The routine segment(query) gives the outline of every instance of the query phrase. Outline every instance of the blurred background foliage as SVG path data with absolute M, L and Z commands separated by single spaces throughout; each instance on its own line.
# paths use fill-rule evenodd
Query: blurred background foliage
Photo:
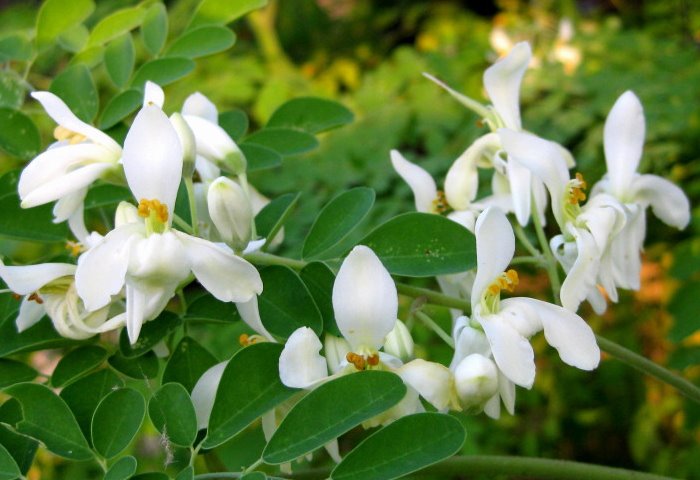
M 271 199 L 286 192 L 303 192 L 299 205 L 288 226 L 282 253 L 294 256 L 319 208 L 340 190 L 363 184 L 377 190 L 378 202 L 359 237 L 380 220 L 414 208 L 410 192 L 390 167 L 389 150 L 395 148 L 442 179 L 449 165 L 483 130 L 473 115 L 420 74 L 428 71 L 471 97 L 484 101 L 481 72 L 518 40 L 532 43 L 536 58 L 523 83 L 522 100 L 525 128 L 570 148 L 590 185 L 605 173 L 602 145 L 603 123 L 617 96 L 631 88 L 643 101 L 647 122 L 647 139 L 641 170 L 664 176 L 683 186 L 695 207 L 700 197 L 700 4 L 691 0 L 657 1 L 610 0 L 470 1 L 271 0 L 268 8 L 254 12 L 233 26 L 238 40 L 232 49 L 199 61 L 193 74 L 166 88 L 166 111 L 178 110 L 188 94 L 200 90 L 224 110 L 239 108 L 249 113 L 252 131 L 263 125 L 278 106 L 297 96 L 312 95 L 340 100 L 356 114 L 354 124 L 325 135 L 316 151 L 286 159 L 282 167 L 252 173 L 251 182 Z M 670 388 L 645 377 L 614 360 L 605 360 L 593 374 L 564 367 L 541 337 L 535 339 L 538 376 L 532 391 L 518 390 L 517 413 L 495 422 L 482 415 L 462 417 L 469 433 L 465 452 L 565 458 L 700 479 L 700 411 Z M 680 233 L 650 217 L 641 291 L 627 293 L 600 318 L 587 309 L 582 312 L 597 332 L 697 380 L 700 376 L 700 338 L 698 316 L 700 302 L 700 210 L 695 208 L 691 227 Z M 32 29 L 39 2 L 5 1 L 0 12 L 0 32 Z M 52 75 L 63 67 L 59 55 L 40 57 L 29 79 L 34 88 L 47 89 Z M 423 356 L 448 363 L 450 351 L 418 324 L 413 328 Z M 197 0 L 169 0 L 171 33 L 184 30 Z M 199 334 L 221 358 L 232 354 L 226 343 L 237 337 L 203 329 Z M 542 274 L 524 271 L 520 289 L 536 296 L 546 296 L 547 284 Z M 39 252 L 31 244 L 2 241 L 0 253 L 28 261 Z M 28 100 L 25 110 L 39 123 L 45 146 L 54 127 L 36 103 Z M 30 478 L 77 478 L 81 475 L 60 470 L 52 477 L 54 457 L 39 458 L 44 471 L 31 470 Z M 88 26 L 109 12 L 137 2 L 119 0 L 100 0 Z M 93 72 L 101 96 L 115 93 L 101 66 Z M 225 464 L 245 454 L 242 444 L 253 445 L 255 440 L 228 446 Z M 3 154 L 0 158 L 0 173 L 22 165 L 22 160 Z M 448 326 L 448 312 L 436 310 L 433 315 Z M 8 101 L 6 84 L 0 94 L 3 105 Z M 158 448 L 147 444 L 143 455 Z

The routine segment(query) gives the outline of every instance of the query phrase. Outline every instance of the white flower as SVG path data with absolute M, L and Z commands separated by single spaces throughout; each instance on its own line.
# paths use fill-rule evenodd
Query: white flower
M 126 304 L 126 327 L 132 344 L 137 340 L 143 322 L 156 317 L 163 309 L 181 282 L 185 281 L 191 272 L 213 296 L 222 301 L 246 302 L 262 291 L 262 282 L 256 269 L 242 258 L 235 256 L 228 247 L 191 236 L 171 228 L 172 215 L 182 170 L 182 148 L 178 136 L 167 117 L 155 104 L 144 106 L 135 119 L 125 141 L 123 163 L 128 184 L 138 202 L 138 220 L 123 224 L 107 234 L 102 241 L 79 258 L 75 276 L 78 293 L 89 310 L 98 310 L 108 304 L 110 297 L 125 288 Z
M 504 271 L 514 255 L 515 241 L 512 229 L 503 212 L 493 207 L 484 211 L 479 217 L 476 224 L 477 258 L 477 272 L 472 293 L 472 322 L 482 328 L 490 346 L 496 364 L 502 373 L 513 383 L 528 388 L 532 386 L 535 375 L 534 352 L 527 339 L 542 329 L 548 343 L 557 349 L 562 360 L 568 364 L 584 370 L 594 369 L 599 364 L 600 352 L 592 330 L 578 315 L 561 307 L 531 298 L 518 297 L 501 300 L 500 295 L 502 290 L 511 291 L 518 281 L 517 273 L 513 270 Z
M 218 177 L 209 187 L 207 197 L 208 212 L 222 240 L 236 249 L 241 250 L 245 249 L 251 239 L 251 223 L 253 219 L 252 207 L 248 196 L 238 183 L 226 177 Z

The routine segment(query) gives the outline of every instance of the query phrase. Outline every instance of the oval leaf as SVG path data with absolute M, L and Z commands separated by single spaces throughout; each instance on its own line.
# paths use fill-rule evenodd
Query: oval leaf
M 146 81 L 149 80 L 156 83 L 161 86 L 165 86 L 189 74 L 194 68 L 195 64 L 190 58 L 170 57 L 168 58 L 162 58 L 153 60 L 142 65 L 135 74 L 131 84 L 132 87 L 142 90 Z
M 245 144 L 256 144 L 273 150 L 283 156 L 289 156 L 304 153 L 318 147 L 318 140 L 313 136 L 305 132 L 284 128 L 264 128 L 248 136 L 245 140 Z
M 372 189 L 364 187 L 358 187 L 342 193 L 330 201 L 321 211 L 314 222 L 304 242 L 302 250 L 302 257 L 306 259 L 312 258 L 327 259 L 324 253 L 326 253 L 344 239 L 367 215 L 374 203 L 375 194 Z
M 474 235 L 462 226 L 442 216 L 423 213 L 411 212 L 393 218 L 378 227 L 359 243 L 370 247 L 378 256 L 384 265 L 392 274 L 417 277 L 421 277 L 463 272 L 476 267 L 476 247 Z
M 97 367 L 107 358 L 109 352 L 98 346 L 90 345 L 75 349 L 63 357 L 55 368 L 51 378 L 51 384 L 55 387 L 62 387 L 78 379 Z
M 139 5 L 134 7 L 126 8 L 117 11 L 107 16 L 98 22 L 92 31 L 88 40 L 88 46 L 91 47 L 101 45 L 130 31 L 138 27 L 141 23 L 144 17 L 145 11 L 143 7 Z
M 234 33 L 229 29 L 222 26 L 211 25 L 201 27 L 188 31 L 176 40 L 168 49 L 166 54 L 169 56 L 176 56 L 188 58 L 195 58 L 213 54 L 223 51 L 231 47 L 235 43 L 236 37 Z
M 132 345 L 129 341 L 127 332 L 124 327 L 120 335 L 119 346 L 120 350 L 124 357 L 129 358 L 133 358 L 144 354 L 150 351 L 155 345 L 180 326 L 182 319 L 173 313 L 165 311 L 159 315 L 156 319 L 145 323 L 139 335 L 137 342 Z
M 268 244 L 273 241 L 293 210 L 301 194 L 288 193 L 273 200 L 260 210 L 255 218 L 257 234 L 266 239 L 264 250 Z
M 332 303 L 332 291 L 335 280 L 335 276 L 329 267 L 321 262 L 311 262 L 301 270 L 299 274 L 312 296 L 322 316 L 323 320 L 324 330 L 338 337 L 343 337 L 335 321 L 335 316 Z
M 47 449 L 59 456 L 75 460 L 87 460 L 92 458 L 92 453 L 84 436 L 74 416 L 66 403 L 46 386 L 30 383 L 21 383 L 8 388 L 4 391 L 19 401 L 22 407 L 22 413 L 23 419 L 15 426 L 18 432 L 41 441 Z
M 282 164 L 282 156 L 276 151 L 264 146 L 251 143 L 242 143 L 239 146 L 245 157 L 247 162 L 247 170 L 252 171 L 271 168 L 278 166 Z
M 161 3 L 155 3 L 146 10 L 141 28 L 141 34 L 144 45 L 151 55 L 157 55 L 162 49 L 166 41 L 168 30 L 168 19 L 166 7 Z
M 13 480 L 19 478 L 22 474 L 17 464 L 14 459 L 8 451 L 4 446 L 0 444 L 0 480 Z
M 197 432 L 197 423 L 195 410 L 187 390 L 181 385 L 177 383 L 166 383 L 158 390 L 149 401 L 148 408 L 149 416 L 153 424 L 159 432 L 169 439 L 173 444 L 181 446 L 190 446 L 194 442 Z
M 352 122 L 353 118 L 352 112 L 338 102 L 330 100 L 312 97 L 299 97 L 285 103 L 274 112 L 265 127 L 283 127 L 301 130 L 311 134 L 315 134 L 338 127 Z
M 459 451 L 466 437 L 465 429 L 458 420 L 448 415 L 436 413 L 419 413 L 401 418 L 374 433 L 354 449 L 336 466 L 331 475 L 332 480 L 389 480 L 414 472 L 452 456 Z
M 24 34 L 20 33 L 11 33 L 0 38 L 0 61 L 5 62 L 13 60 L 26 61 L 30 59 L 32 54 L 32 47 L 30 42 Z
M 145 401 L 141 393 L 130 388 L 122 388 L 109 393 L 98 405 L 93 417 L 91 428 L 93 444 L 97 452 L 107 459 L 113 458 L 124 450 L 132 440 L 141 426 L 145 415 Z
M 199 379 L 207 370 L 218 362 L 216 358 L 207 350 L 192 338 L 188 337 L 184 337 L 180 341 L 169 359 L 164 371 L 162 381 L 163 383 L 174 382 L 183 385 L 187 392 L 190 393 Z
M 12 155 L 24 160 L 29 159 L 37 155 L 41 147 L 41 141 L 39 132 L 33 121 L 22 112 L 9 108 L 0 108 L 0 148 Z M 6 193 L 3 189 L 1 193 Z M 3 215 L 8 216 L 5 212 Z
M 46 0 L 42 5 L 37 16 L 36 35 L 36 40 L 39 47 L 47 45 L 54 41 L 58 36 L 72 27 L 81 23 L 93 12 L 95 5 L 92 0 L 76 0 L 68 2 L 64 0 Z
M 193 480 L 194 478 L 194 468 L 193 466 L 189 466 L 184 469 L 178 473 L 178 474 L 175 478 L 175 480 Z
M 223 443 L 241 431 L 263 414 L 295 394 L 296 390 L 285 387 L 280 381 L 278 364 L 283 345 L 266 342 L 249 346 L 238 351 L 227 364 L 221 378 L 209 421 L 207 436 L 203 442 L 204 448 L 212 448 Z
M 24 101 L 25 93 L 25 87 L 21 78 L 17 73 L 11 70 L 0 71 L 0 107 L 7 107 L 12 109 L 16 109 L 20 108 Z
M 238 141 L 247 131 L 249 124 L 249 120 L 245 112 L 239 109 L 233 109 L 219 114 L 218 119 L 219 124 L 234 141 Z
M 32 381 L 31 380 L 35 379 L 38 374 L 35 370 L 22 362 L 6 359 L 0 359 L 0 389 L 17 383 Z
M 116 461 L 109 469 L 106 473 L 103 480 L 127 480 L 133 476 L 136 471 L 137 465 L 137 460 L 132 456 L 126 456 Z
M 266 329 L 272 334 L 286 339 L 298 328 L 304 326 L 311 327 L 318 336 L 322 332 L 323 323 L 320 313 L 309 291 L 296 273 L 287 266 L 271 266 L 263 269 L 260 273 L 265 288 L 258 298 L 258 304 L 261 319 Z
M 101 129 L 107 129 L 113 126 L 136 110 L 141 106 L 143 98 L 143 93 L 135 89 L 131 89 L 120 93 L 112 98 L 105 107 L 100 117 L 99 125 Z
M 157 377 L 159 372 L 159 364 L 157 356 L 154 352 L 150 351 L 145 354 L 137 357 L 129 358 L 125 357 L 118 352 L 109 358 L 108 362 L 111 367 L 124 375 L 134 379 L 143 380 Z
M 200 4 L 193 18 L 189 28 L 206 24 L 218 24 L 225 25 L 244 15 L 250 11 L 265 6 L 268 0 L 238 0 L 234 1 L 226 0 L 203 0 Z
M 99 100 L 96 87 L 89 70 L 87 66 L 82 64 L 77 64 L 67 68 L 54 78 L 49 89 L 53 93 L 60 97 L 66 104 L 79 118 L 88 123 L 92 121 L 98 111 Z
M 303 398 L 291 409 L 269 441 L 263 453 L 263 460 L 269 464 L 278 464 L 291 461 L 322 446 L 363 422 L 385 411 L 400 401 L 406 393 L 406 387 L 400 378 L 392 373 L 381 371 L 363 371 L 338 378 L 321 385 Z
M 134 46 L 131 34 L 127 33 L 109 43 L 105 50 L 104 57 L 105 66 L 108 74 L 113 83 L 118 87 L 122 87 L 126 85 L 133 71 L 135 60 L 135 53 Z

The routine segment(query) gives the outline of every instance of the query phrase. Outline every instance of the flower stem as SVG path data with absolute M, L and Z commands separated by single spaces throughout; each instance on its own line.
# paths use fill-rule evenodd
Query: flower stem
M 180 229 L 186 233 L 191 234 L 193 233 L 192 227 L 183 219 L 177 215 L 173 213 L 173 223 Z
M 672 372 L 652 361 L 623 347 L 620 345 L 599 335 L 596 335 L 599 346 L 605 351 L 622 362 L 641 372 L 649 375 L 675 388 L 684 395 L 697 403 L 700 403 L 700 388 L 684 378 Z
M 533 196 L 533 201 L 534 211 L 532 215 L 533 222 L 539 243 L 546 261 L 545 267 L 549 277 L 554 301 L 557 305 L 561 305 L 559 294 L 561 287 L 561 283 L 559 277 L 557 268 L 558 264 L 551 250 L 544 231 L 541 220 L 537 212 L 537 205 Z
M 399 293 L 414 298 L 424 297 L 428 303 L 435 305 L 439 305 L 461 310 L 467 313 L 471 312 L 471 306 L 469 302 L 464 300 L 427 289 L 396 282 L 396 286 Z
M 262 252 L 253 252 L 244 255 L 244 258 L 252 263 L 259 265 L 280 265 L 287 266 L 295 270 L 300 270 L 306 266 L 307 262 L 300 260 L 293 259 Z
M 450 335 L 445 332 L 434 320 L 424 313 L 420 311 L 416 311 L 413 315 L 417 318 L 425 325 L 438 335 L 443 341 L 451 347 L 454 348 L 454 342 Z
M 196 207 L 196 202 L 194 189 L 193 182 L 191 177 L 187 178 L 184 178 L 185 185 L 187 193 L 190 213 L 191 218 L 192 234 L 198 237 L 198 231 L 199 229 L 197 212 Z
M 542 255 L 536 247 L 531 243 L 522 227 L 516 222 L 513 229 L 516 236 L 521 243 L 528 252 L 534 257 L 540 258 Z

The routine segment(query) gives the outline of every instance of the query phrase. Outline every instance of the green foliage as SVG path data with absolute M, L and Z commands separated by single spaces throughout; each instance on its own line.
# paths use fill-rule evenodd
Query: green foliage
M 140 5 L 133 7 L 119 10 L 103 18 L 93 29 L 90 34 L 88 41 L 88 47 L 92 47 L 103 44 L 123 35 L 140 26 L 143 20 L 145 12 L 144 8 Z
M 173 351 L 164 370 L 162 380 L 164 384 L 171 382 L 176 382 L 185 388 L 187 392 L 191 392 L 198 380 L 204 372 L 217 363 L 216 358 L 207 350 L 192 338 L 188 337 L 183 337 Z
M 136 471 L 137 465 L 137 460 L 131 456 L 127 456 L 121 458 L 114 463 L 105 474 L 104 479 L 102 480 L 126 480 L 131 478 Z
M 20 477 L 21 473 L 19 467 L 9 452 L 0 444 L 0 480 L 13 480 Z
M 323 319 L 324 330 L 336 336 L 342 336 L 336 324 L 332 303 L 332 290 L 335 276 L 331 269 L 325 264 L 321 262 L 311 262 L 302 269 L 299 274 L 302 280 L 311 294 L 317 307 Z
M 37 128 L 31 119 L 23 113 L 12 108 L 2 107 L 0 110 L 0 148 L 10 154 L 23 159 L 31 158 L 37 154 L 41 146 L 41 142 Z M 10 193 L 3 189 L 6 194 Z
M 50 87 L 50 91 L 59 96 L 78 117 L 86 122 L 91 122 L 98 112 L 99 104 L 99 100 L 96 87 L 89 70 L 85 65 L 79 64 L 67 68 L 54 78 Z
M 23 382 L 28 382 L 34 380 L 37 376 L 37 371 L 21 362 L 7 359 L 0 359 L 0 388 Z
M 246 137 L 243 145 L 248 144 L 253 144 L 271 149 L 283 156 L 297 155 L 312 150 L 318 146 L 318 142 L 312 135 L 299 131 L 285 128 L 267 127 Z
M 199 5 L 190 24 L 190 28 L 204 24 L 220 24 L 224 25 L 233 21 L 251 11 L 262 7 L 267 4 L 267 0 L 240 0 L 235 2 L 231 2 L 224 0 L 203 0 Z
M 165 44 L 168 32 L 168 20 L 167 11 L 164 5 L 160 2 L 156 2 L 149 6 L 145 12 L 141 28 L 141 35 L 144 45 L 151 55 L 155 55 L 159 54 Z
M 145 415 L 146 407 L 145 401 L 141 393 L 130 388 L 123 388 L 111 392 L 100 401 L 93 416 L 91 425 L 92 441 L 96 451 L 108 459 L 115 457 L 129 445 L 141 426 Z
M 299 129 L 311 134 L 315 134 L 346 125 L 352 122 L 353 118 L 352 112 L 342 105 L 336 102 L 320 98 L 309 97 L 292 99 L 281 106 L 272 114 L 267 124 L 268 127 L 283 127 Z
M 195 440 L 197 432 L 197 421 L 193 404 L 186 389 L 178 383 L 165 383 L 151 398 L 148 403 L 148 410 L 149 416 L 156 429 L 173 443 L 182 446 L 190 446 Z
M 95 345 L 89 345 L 77 348 L 63 357 L 56 367 L 51 377 L 51 382 L 54 387 L 62 387 L 86 375 L 99 366 L 108 357 L 108 352 L 104 349 Z
M 119 341 L 120 352 L 127 358 L 135 358 L 150 352 L 154 346 L 181 325 L 182 319 L 171 312 L 166 311 L 157 318 L 143 326 L 138 339 L 134 344 L 130 344 L 126 329 L 122 330 Z
M 93 0 L 78 0 L 67 3 L 60 0 L 46 0 L 42 5 L 37 15 L 36 32 L 36 40 L 37 46 L 41 48 L 50 44 L 60 35 L 84 21 L 92 12 L 95 7 Z
M 130 89 L 122 92 L 112 98 L 105 107 L 99 119 L 99 127 L 106 129 L 112 127 L 136 110 L 143 103 L 143 93 L 135 89 Z
M 169 57 L 167 58 L 161 58 L 150 61 L 144 64 L 136 71 L 130 84 L 132 88 L 143 90 L 145 82 L 149 80 L 163 86 L 170 84 L 192 72 L 196 64 L 191 59 L 179 57 Z
M 110 42 L 106 48 L 104 55 L 105 66 L 108 74 L 113 83 L 118 87 L 124 87 L 127 83 L 133 71 L 135 62 L 135 51 L 132 37 L 128 32 Z
M 234 33 L 227 28 L 213 25 L 196 28 L 187 32 L 176 40 L 167 50 L 166 55 L 171 56 L 190 58 L 195 58 L 213 54 L 226 50 L 234 45 L 236 37 Z

